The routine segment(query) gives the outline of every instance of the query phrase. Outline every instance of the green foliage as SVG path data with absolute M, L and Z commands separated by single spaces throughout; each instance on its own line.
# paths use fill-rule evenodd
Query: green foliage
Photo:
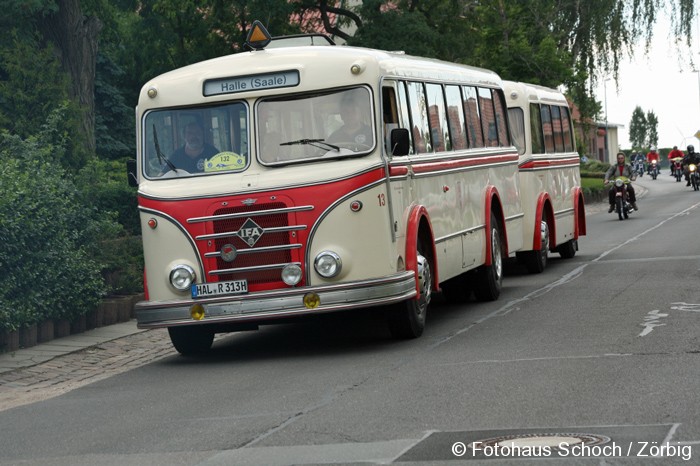
M 649 147 L 654 147 L 658 148 L 658 141 L 659 137 L 658 132 L 658 118 L 652 109 L 651 111 L 647 112 L 646 119 L 646 141 Z
M 637 151 L 642 150 L 645 146 L 647 131 L 647 119 L 641 107 L 637 106 L 634 110 L 631 119 L 629 128 L 629 138 L 632 150 Z
M 134 117 L 132 109 L 126 105 L 124 97 L 116 86 L 125 73 L 108 57 L 104 55 L 98 55 L 95 97 L 96 114 L 95 131 L 97 154 L 102 157 L 112 160 L 122 158 L 127 155 L 135 153 Z
M 49 318 L 73 318 L 94 308 L 106 290 L 100 275 L 100 265 L 94 257 L 97 242 L 119 228 L 108 218 L 80 203 L 81 196 L 64 169 L 51 160 L 57 149 L 33 137 L 26 140 L 3 131 L 0 135 L 0 183 L 3 187 L 0 199 L 0 216 L 3 220 L 0 230 L 0 266 L 4 272 L 0 276 L 0 327 L 11 330 Z
M 126 160 L 107 161 L 94 158 L 77 174 L 76 185 L 80 187 L 80 202 L 98 214 L 113 216 L 120 227 L 109 235 L 101 237 L 95 242 L 96 246 L 91 252 L 93 256 L 101 265 L 101 274 L 111 294 L 119 294 L 139 292 L 143 291 L 143 256 L 140 232 L 140 224 L 136 194 L 136 189 L 128 186 L 125 165 Z

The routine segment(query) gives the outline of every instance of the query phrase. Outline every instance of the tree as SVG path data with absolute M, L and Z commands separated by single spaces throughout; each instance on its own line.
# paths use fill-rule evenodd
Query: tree
M 629 138 L 633 151 L 639 151 L 646 147 L 645 145 L 647 140 L 647 119 L 641 107 L 637 106 L 633 112 L 629 127 Z
M 653 110 L 646 113 L 646 141 L 649 147 L 658 147 L 658 119 Z

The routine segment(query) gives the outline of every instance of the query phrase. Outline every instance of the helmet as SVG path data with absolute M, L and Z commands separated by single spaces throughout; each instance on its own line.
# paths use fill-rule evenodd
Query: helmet
M 651 152 L 655 152 L 656 151 L 656 147 L 652 146 L 651 145 L 650 150 Z
M 687 151 L 691 153 L 694 152 L 694 146 L 692 145 L 688 145 L 687 147 Z

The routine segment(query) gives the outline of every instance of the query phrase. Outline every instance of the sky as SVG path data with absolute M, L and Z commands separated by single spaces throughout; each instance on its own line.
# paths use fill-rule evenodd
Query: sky
M 607 106 L 608 124 L 624 125 L 618 129 L 620 149 L 631 149 L 628 132 L 633 111 L 638 105 L 646 113 L 653 110 L 659 121 L 659 148 L 669 148 L 675 145 L 685 151 L 687 145 L 693 144 L 697 151 L 700 146 L 700 141 L 695 135 L 700 129 L 700 73 L 696 70 L 700 69 L 700 25 L 696 19 L 694 24 L 692 49 L 688 51 L 686 45 L 680 57 L 670 36 L 670 21 L 667 16 L 661 15 L 658 20 L 649 54 L 644 56 L 642 43 L 637 47 L 634 60 L 626 60 L 621 63 L 618 84 L 612 79 L 605 81 L 601 78 L 596 93 L 597 100 L 603 105 L 602 120 Z M 692 54 L 695 68 L 690 65 L 689 58 Z

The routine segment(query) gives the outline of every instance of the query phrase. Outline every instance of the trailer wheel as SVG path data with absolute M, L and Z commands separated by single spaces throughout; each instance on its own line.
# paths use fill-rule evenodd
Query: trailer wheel
M 518 260 L 527 268 L 530 273 L 542 273 L 546 267 L 548 260 L 548 254 L 550 245 L 549 228 L 546 221 L 542 220 L 541 223 L 541 239 L 540 250 L 527 251 L 520 253 L 516 253 Z

